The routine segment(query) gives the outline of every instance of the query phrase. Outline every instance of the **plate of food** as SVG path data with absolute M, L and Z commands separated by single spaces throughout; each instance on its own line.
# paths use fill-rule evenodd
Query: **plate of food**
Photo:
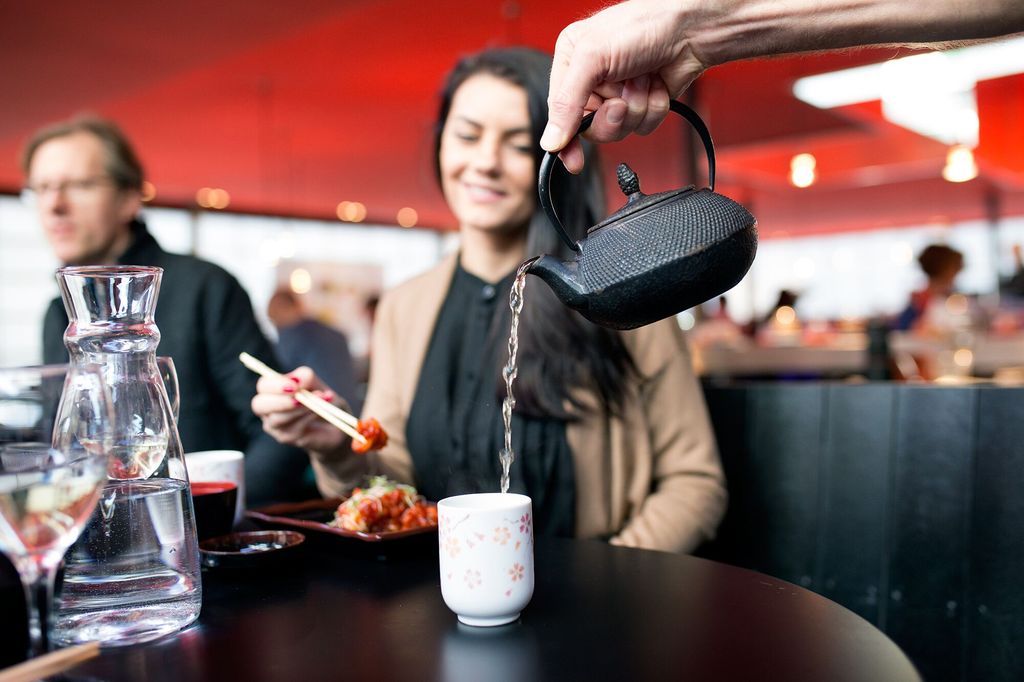
M 357 488 L 346 499 L 323 499 L 294 503 L 284 503 L 247 511 L 246 517 L 264 527 L 292 529 L 323 535 L 355 539 L 367 542 L 388 541 L 437 532 L 437 512 L 435 503 L 424 500 L 412 486 L 391 481 L 381 475 L 371 478 L 366 486 Z

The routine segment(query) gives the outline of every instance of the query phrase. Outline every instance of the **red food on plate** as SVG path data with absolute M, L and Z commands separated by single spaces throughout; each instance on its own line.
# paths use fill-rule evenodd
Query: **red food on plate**
M 388 439 L 387 433 L 376 419 L 370 417 L 370 419 L 358 421 L 357 431 L 365 438 L 365 442 L 360 442 L 354 439 L 352 444 L 352 448 L 355 453 L 363 454 L 372 450 L 382 449 L 387 443 Z
M 356 488 L 350 497 L 339 506 L 330 525 L 348 530 L 364 532 L 390 532 L 437 525 L 437 508 L 428 504 L 420 497 L 412 486 L 392 482 L 383 477 L 374 477 L 367 488 Z

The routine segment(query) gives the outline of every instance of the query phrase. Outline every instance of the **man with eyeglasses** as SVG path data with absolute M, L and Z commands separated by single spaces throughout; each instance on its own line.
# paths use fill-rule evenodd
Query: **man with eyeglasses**
M 277 444 L 263 432 L 261 422 L 249 409 L 257 378 L 236 359 L 242 350 L 274 364 L 273 348 L 258 327 L 248 295 L 234 277 L 220 267 L 194 257 L 168 253 L 152 238 L 139 214 L 142 206 L 143 169 L 128 140 L 113 123 L 96 118 L 78 118 L 37 131 L 26 146 L 21 163 L 27 179 L 24 196 L 35 208 L 48 241 L 61 262 L 68 265 L 130 264 L 162 267 L 164 272 L 155 320 L 162 333 L 157 353 L 172 356 L 177 370 L 181 403 L 178 427 L 185 451 L 236 449 L 246 451 L 246 482 L 248 502 L 257 503 L 308 496 L 316 492 L 302 482 L 307 460 L 304 453 Z M 43 350 L 45 363 L 63 363 L 69 360 L 62 336 L 69 322 L 60 299 L 52 301 L 44 317 Z

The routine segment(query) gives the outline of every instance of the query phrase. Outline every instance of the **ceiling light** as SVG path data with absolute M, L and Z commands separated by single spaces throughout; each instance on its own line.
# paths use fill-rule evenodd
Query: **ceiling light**
M 404 207 L 399 210 L 396 217 L 399 225 L 403 227 L 413 227 L 418 222 L 418 213 L 412 207 Z
M 308 293 L 312 287 L 312 277 L 308 270 L 301 268 L 297 268 L 291 272 L 289 280 L 290 287 L 294 293 L 301 294 Z
M 352 216 L 351 220 L 354 222 L 361 222 L 367 217 L 367 210 L 364 204 L 360 202 L 353 202 L 349 205 L 352 207 Z
M 230 203 L 230 196 L 224 189 L 204 187 L 197 191 L 196 196 L 196 202 L 200 207 L 221 210 L 227 207 Z
M 963 145 L 954 145 L 948 149 L 946 162 L 941 175 L 946 181 L 957 183 L 970 181 L 978 176 L 978 167 L 971 149 Z
M 945 53 L 935 52 L 882 64 L 882 113 L 886 120 L 947 144 L 962 143 L 977 146 L 979 125 L 975 91 L 976 80 L 971 72 L 955 59 Z
M 806 188 L 813 184 L 816 180 L 816 159 L 812 154 L 806 153 L 801 153 L 792 157 L 790 164 L 790 183 L 799 188 Z
M 776 322 L 782 326 L 793 326 L 796 322 L 796 314 L 794 309 L 790 306 L 780 306 L 775 312 L 774 317 Z
M 961 348 L 956 350 L 953 356 L 953 361 L 955 365 L 961 368 L 967 368 L 971 366 L 974 360 L 972 351 L 967 348 Z
M 972 87 L 976 81 L 1002 77 L 1024 72 L 1024 36 L 940 52 L 934 52 L 801 78 L 796 81 L 793 87 L 794 95 L 799 99 L 820 108 L 829 108 L 882 99 L 886 68 L 892 73 L 894 64 L 910 63 L 939 55 L 955 70 L 953 74 L 946 74 L 947 81 L 955 76 L 961 87 Z
M 1005 40 L 940 52 L 932 52 L 798 79 L 793 86 L 794 96 L 822 109 L 880 100 L 885 119 L 928 137 L 950 144 L 960 143 L 975 146 L 978 140 L 978 118 L 975 91 L 977 81 L 1024 72 L 1024 36 Z
M 346 222 L 360 222 L 365 219 L 367 212 L 366 208 L 361 202 L 343 201 L 338 204 L 336 211 L 339 219 Z
M 881 77 L 881 64 L 872 64 L 810 76 L 797 79 L 793 86 L 793 93 L 795 97 L 813 106 L 824 109 L 881 99 L 880 81 Z
M 230 203 L 230 196 L 226 190 L 218 188 L 210 190 L 208 195 L 209 207 L 218 210 L 222 210 L 228 207 Z

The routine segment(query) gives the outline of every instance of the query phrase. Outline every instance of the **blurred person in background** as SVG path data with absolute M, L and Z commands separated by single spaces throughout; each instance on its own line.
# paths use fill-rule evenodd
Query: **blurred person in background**
M 368 384 L 372 353 L 372 345 L 367 342 L 365 353 L 360 357 L 354 358 L 360 402 L 365 399 Z M 376 314 L 380 298 L 376 293 L 365 299 L 362 310 L 366 327 L 369 331 L 368 337 L 372 338 L 372 333 L 376 318 Z
M 796 292 L 786 289 L 784 289 L 779 292 L 776 302 L 762 320 L 762 325 L 768 325 L 779 322 L 784 323 L 791 323 L 795 318 L 795 307 L 799 296 Z M 782 312 L 782 319 L 778 320 L 780 311 Z
M 799 297 L 798 293 L 784 288 L 779 293 L 776 301 L 769 311 L 756 326 L 755 335 L 759 343 L 766 345 L 794 345 L 800 343 L 802 331 L 802 325 L 796 313 L 796 304 Z
M 708 357 L 718 349 L 742 349 L 749 345 L 749 340 L 742 327 L 735 322 L 728 313 L 727 300 L 725 296 L 719 296 L 716 305 L 710 301 L 697 306 L 690 311 L 694 316 L 694 326 L 685 334 L 690 345 L 694 370 L 699 376 L 708 372 Z M 713 307 L 713 313 L 706 312 L 709 307 Z
M 1010 278 L 1001 284 L 1000 289 L 1001 293 L 1014 299 L 1019 304 L 1024 298 L 1024 254 L 1020 244 L 1014 244 L 1012 247 L 1012 254 L 1014 265 L 1014 271 Z
M 742 344 L 745 340 L 742 328 L 729 316 L 727 298 L 720 295 L 713 313 L 709 314 L 705 310 L 713 304 L 708 303 L 698 306 L 693 310 L 696 320 L 694 327 L 688 334 L 688 338 L 695 347 L 704 347 L 720 345 L 726 346 Z
M 344 495 L 368 473 L 381 473 L 414 485 L 429 499 L 498 489 L 501 471 L 498 454 L 503 445 L 501 404 L 505 393 L 501 369 L 508 357 L 509 295 L 519 265 L 529 256 L 544 253 L 567 257 L 568 251 L 539 208 L 536 190 L 551 57 L 525 47 L 488 50 L 460 60 L 445 84 L 435 130 L 435 170 L 445 198 L 460 227 L 460 249 L 431 270 L 384 294 L 380 301 L 372 342 L 372 367 L 364 414 L 378 419 L 390 436 L 386 447 L 365 456 L 354 454 L 347 436 L 292 401 L 295 383 L 262 378 L 252 406 L 273 436 L 308 449 L 324 496 Z M 727 505 L 724 479 L 707 411 L 681 330 L 673 317 L 626 333 L 597 327 L 560 303 L 548 287 L 532 278 L 524 296 L 512 432 L 514 453 L 510 490 L 531 496 L 537 534 L 604 539 L 616 544 L 686 553 L 713 535 Z M 578 239 L 605 214 L 600 176 L 589 171 L 577 179 L 558 168 L 552 180 L 556 208 L 570 234 Z M 323 384 L 308 371 L 291 373 L 301 388 L 323 389 Z
M 908 305 L 898 316 L 895 326 L 897 330 L 927 333 L 949 331 L 951 322 L 947 313 L 947 303 L 954 292 L 955 279 L 964 266 L 964 258 L 962 252 L 942 244 L 933 244 L 926 247 L 918 257 L 918 263 L 927 280 L 925 287 L 912 293 Z
M 287 289 L 280 289 L 273 294 L 268 304 L 267 315 L 278 331 L 278 340 L 275 346 L 278 358 L 284 367 L 308 367 L 337 395 L 345 396 L 354 412 L 359 413 L 362 401 L 357 394 L 357 380 L 353 361 L 346 336 L 340 331 L 310 317 L 298 295 Z
M 162 267 L 164 271 L 155 318 L 161 333 L 158 354 L 173 357 L 178 376 L 180 396 L 179 433 L 184 451 L 231 449 L 246 451 L 247 500 L 256 503 L 287 497 L 289 481 L 300 482 L 306 457 L 267 438 L 248 406 L 256 387 L 257 377 L 238 362 L 242 350 L 276 365 L 272 346 L 258 327 L 249 298 L 237 280 L 221 267 L 194 257 L 165 252 L 148 231 L 140 215 L 144 177 L 141 163 L 127 138 L 113 122 L 91 117 L 80 117 L 38 130 L 29 140 L 23 152 L 22 167 L 26 177 L 25 196 L 35 208 L 43 231 L 58 260 L 65 265 L 137 265 Z M 69 321 L 59 296 L 47 308 L 43 326 L 43 362 L 66 363 L 69 356 L 62 337 Z

